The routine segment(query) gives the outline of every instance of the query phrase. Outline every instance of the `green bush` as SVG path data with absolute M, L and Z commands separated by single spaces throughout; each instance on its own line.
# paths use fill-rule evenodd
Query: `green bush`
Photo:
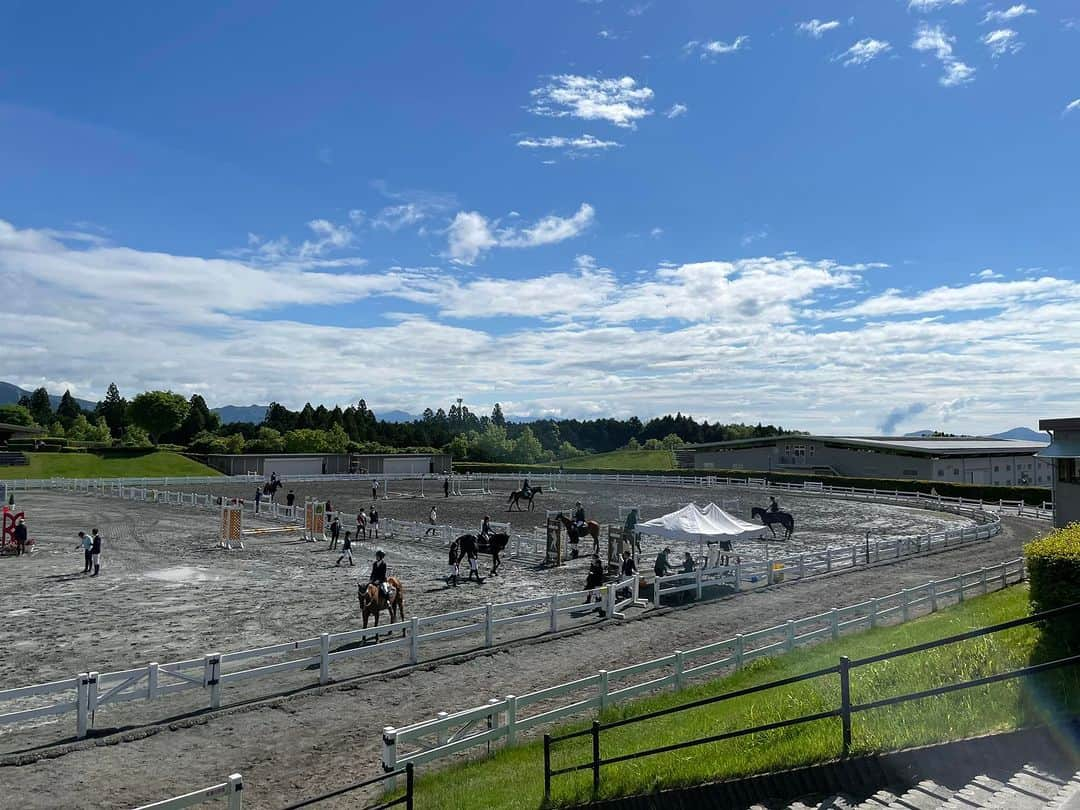
M 1025 546 L 1025 555 L 1030 581 L 1030 600 L 1034 611 L 1041 611 L 1080 602 L 1080 523 L 1074 523 L 1052 532 L 1044 537 L 1035 540 Z M 1080 622 L 1073 622 L 1080 627 Z

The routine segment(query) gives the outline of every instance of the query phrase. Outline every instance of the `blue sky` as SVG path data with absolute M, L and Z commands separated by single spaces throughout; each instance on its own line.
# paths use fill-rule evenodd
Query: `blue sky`
M 1 324 L 3 377 L 27 387 L 44 384 L 96 399 L 112 379 L 128 391 L 153 386 L 204 394 L 213 405 L 259 401 L 347 403 L 362 395 L 377 407 L 416 410 L 461 396 L 481 410 L 500 400 L 507 412 L 525 415 L 653 415 L 677 410 L 712 419 L 746 419 L 833 432 L 877 430 L 895 410 L 910 414 L 897 429 L 994 430 L 1074 411 L 1080 396 L 1080 166 L 1080 7 L 1065 2 L 983 3 L 976 0 L 877 0 L 873 2 L 695 3 L 553 0 L 527 3 L 111 4 L 65 8 L 17 1 L 0 12 L 0 275 L 16 317 Z

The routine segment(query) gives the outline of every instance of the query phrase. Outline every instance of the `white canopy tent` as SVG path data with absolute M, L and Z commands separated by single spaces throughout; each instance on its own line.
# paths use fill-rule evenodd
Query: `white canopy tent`
M 710 503 L 703 509 L 692 503 L 672 513 L 638 524 L 636 530 L 644 534 L 656 536 L 678 541 L 697 542 L 700 552 L 703 545 L 710 541 L 732 541 L 760 535 L 763 529 L 762 525 L 744 521 L 729 514 L 714 503 Z

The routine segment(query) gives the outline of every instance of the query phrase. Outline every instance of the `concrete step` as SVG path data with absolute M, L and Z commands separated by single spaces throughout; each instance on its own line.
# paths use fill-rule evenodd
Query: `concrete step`
M 1046 773 L 1031 765 L 1026 765 L 1014 774 L 1002 788 L 983 806 L 989 810 L 1044 810 L 1058 795 L 1066 785 L 1066 781 Z
M 1077 771 L 1072 777 L 1061 789 L 1058 794 L 1048 807 L 1048 810 L 1080 810 L 1080 771 Z
M 885 790 L 880 790 L 857 805 L 857 810 L 880 810 L 891 807 L 898 797 L 903 791 L 899 789 L 895 791 Z
M 890 810 L 938 810 L 945 803 L 952 799 L 955 793 L 953 789 L 941 785 L 931 780 L 923 780 L 913 787 L 904 792 L 889 805 Z
M 947 802 L 942 806 L 941 810 L 971 810 L 985 807 L 997 792 L 1005 787 L 1004 783 L 985 775 L 978 775 L 962 788 Z

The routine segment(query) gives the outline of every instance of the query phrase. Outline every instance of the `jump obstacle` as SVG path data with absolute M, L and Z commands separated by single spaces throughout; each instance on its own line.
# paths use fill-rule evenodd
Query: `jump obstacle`
M 325 502 L 316 500 L 304 500 L 304 518 L 303 539 L 309 542 L 327 542 L 326 532 L 326 519 Z
M 242 540 L 243 534 L 243 508 L 241 504 L 222 502 L 219 527 L 219 548 L 233 549 L 235 542 L 241 551 L 244 547 Z
M 455 476 L 450 479 L 450 494 L 457 496 L 465 496 L 488 495 L 493 494 L 489 486 L 489 480 L 485 476 L 471 477 L 463 477 Z M 469 486 L 462 486 L 463 481 L 469 484 Z
M 25 512 L 15 512 L 5 504 L 2 508 L 2 532 L 0 532 L 0 555 L 15 555 L 17 548 L 14 538 L 14 530 L 18 520 L 25 517 Z M 33 550 L 34 539 L 28 539 L 25 550 L 26 554 Z

